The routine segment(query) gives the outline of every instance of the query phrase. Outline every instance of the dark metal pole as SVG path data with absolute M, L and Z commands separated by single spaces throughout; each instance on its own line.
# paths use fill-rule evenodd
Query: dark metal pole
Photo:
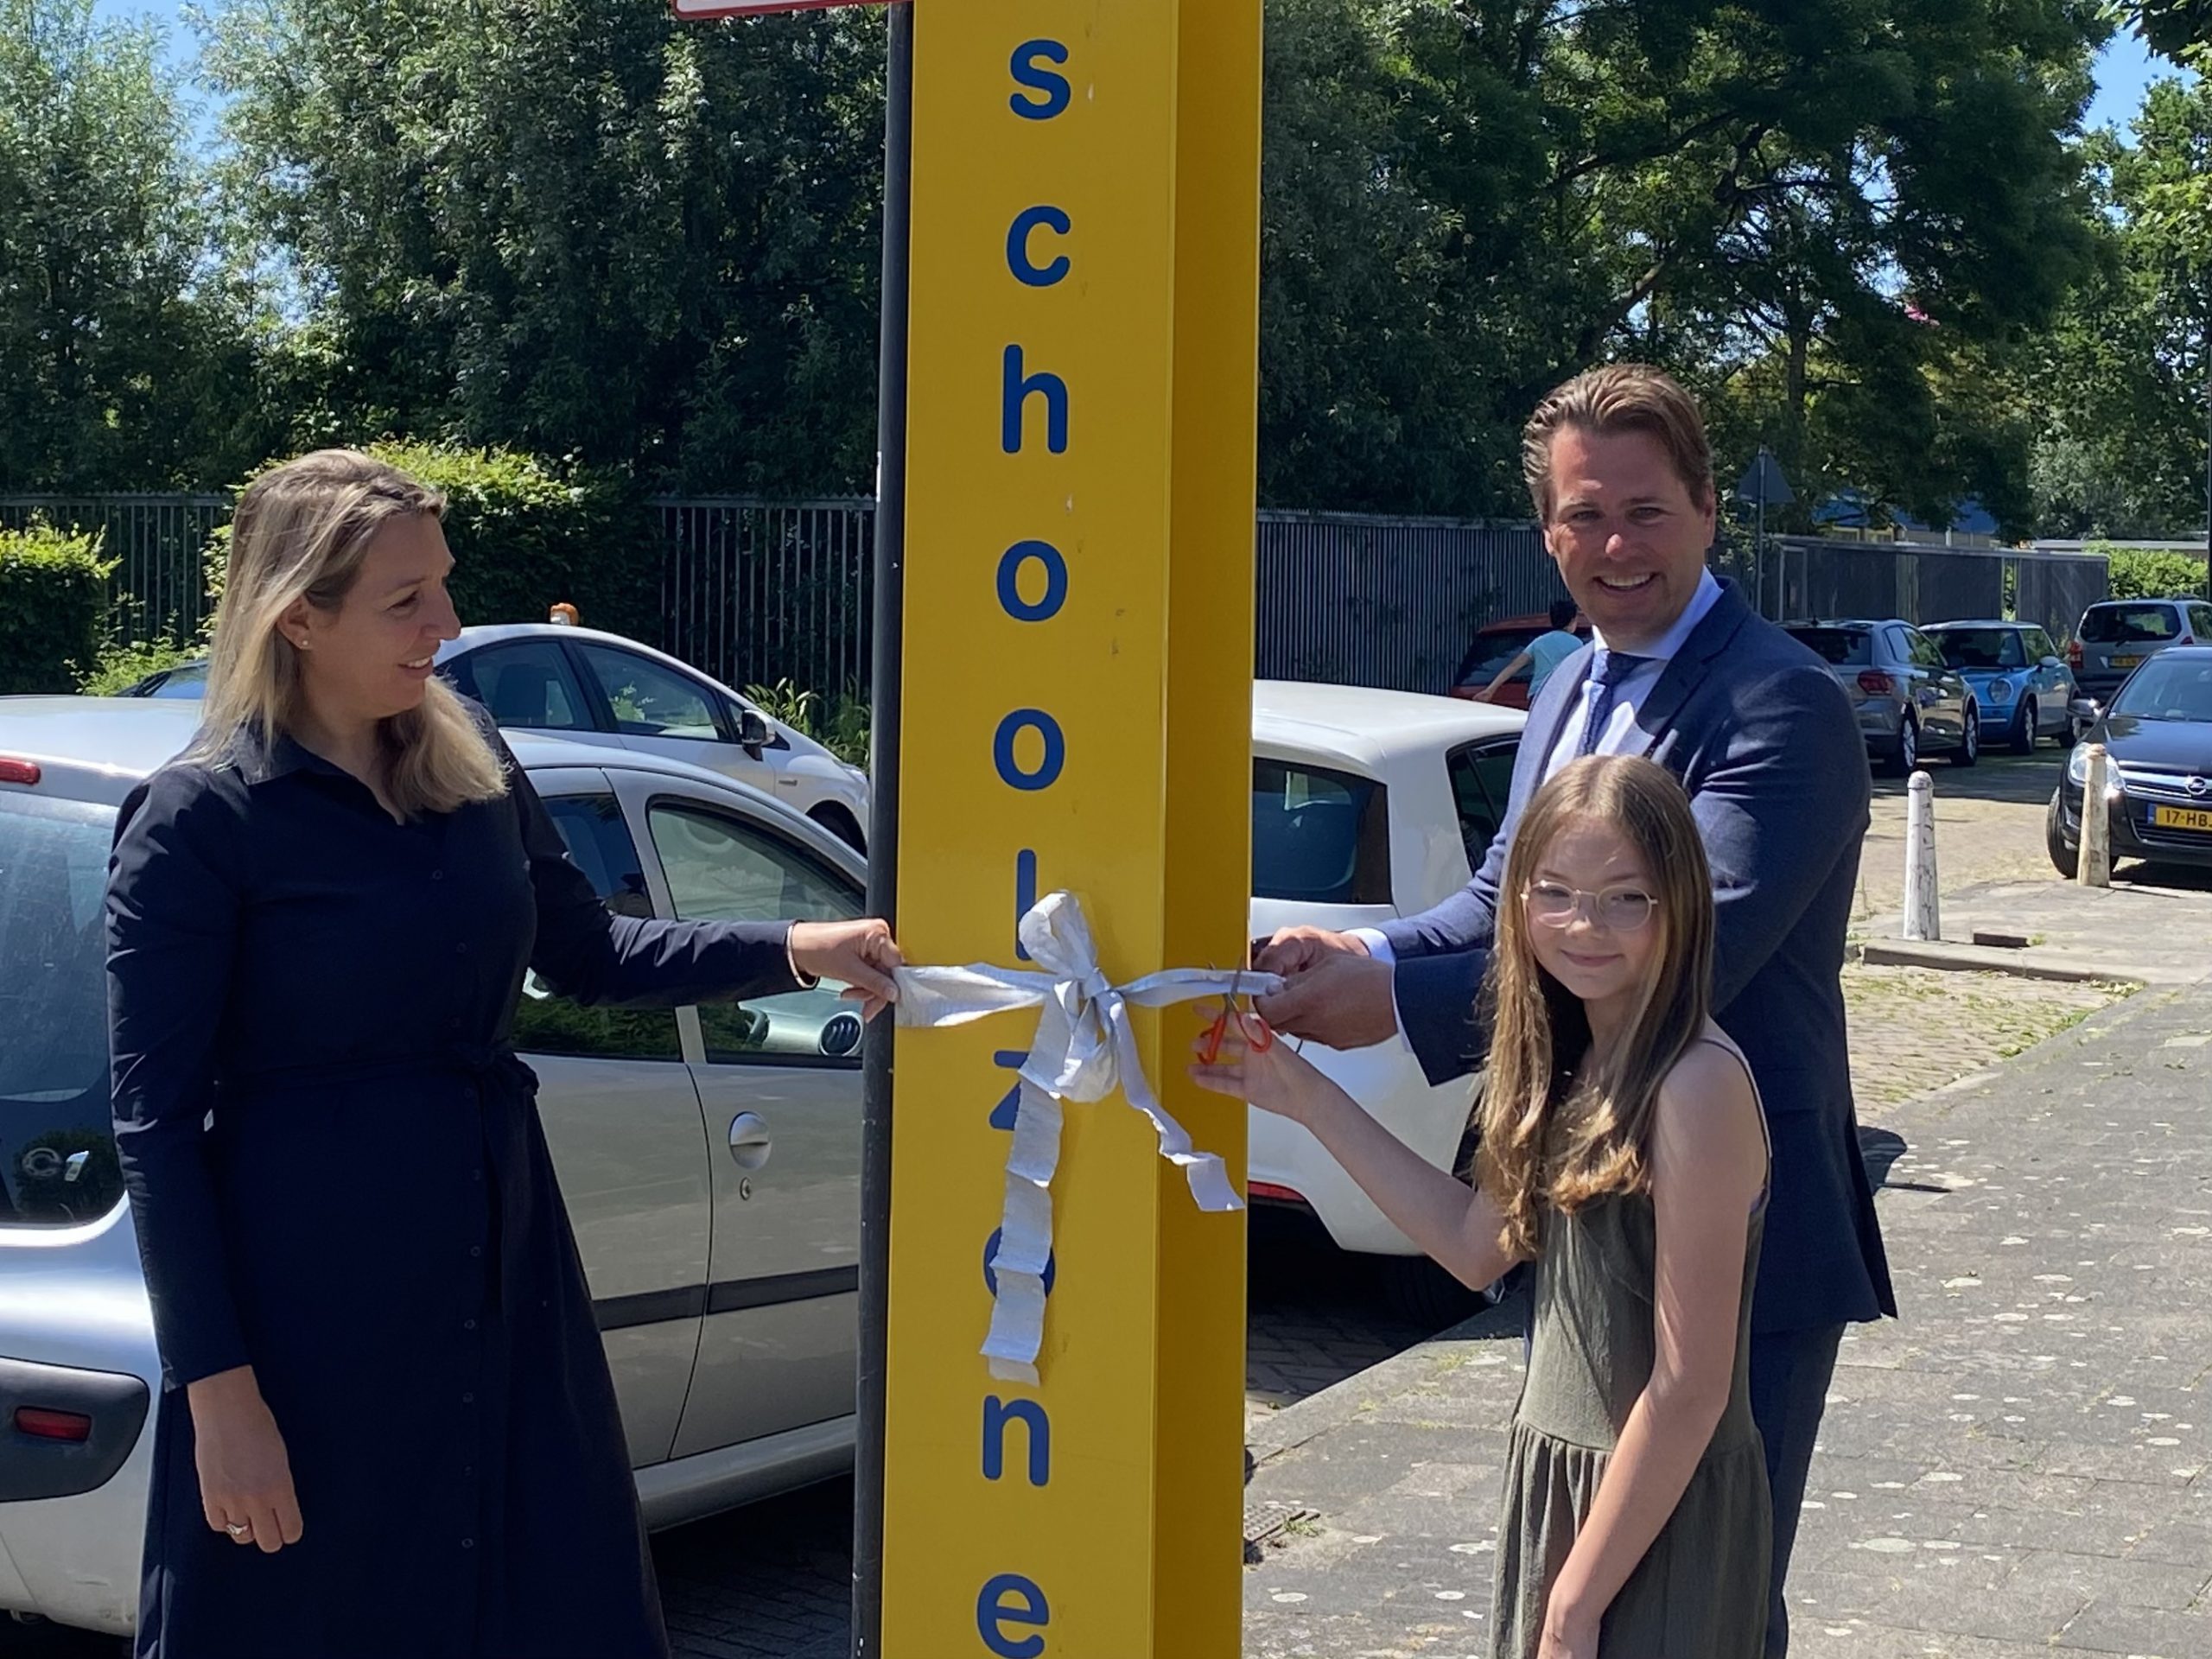
M 874 562 L 872 696 L 872 820 L 868 838 L 868 910 L 896 925 L 907 404 L 914 6 L 900 3 L 889 9 L 881 289 L 878 483 Z M 893 1032 L 879 1020 L 865 1048 L 855 1482 L 851 1648 L 855 1659 L 880 1659 L 893 1122 Z

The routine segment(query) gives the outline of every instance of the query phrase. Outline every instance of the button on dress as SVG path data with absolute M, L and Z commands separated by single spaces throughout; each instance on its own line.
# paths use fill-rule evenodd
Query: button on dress
M 511 754 L 505 798 L 398 823 L 359 781 L 285 739 L 231 766 L 172 764 L 134 791 L 121 811 L 109 883 L 110 1007 L 116 1128 L 163 1363 L 136 1650 L 142 1659 L 655 1659 L 668 1649 L 611 1377 L 535 1101 L 536 1078 L 508 1046 L 525 969 L 584 1004 L 658 1007 L 791 991 L 786 925 L 690 924 L 613 916 L 600 901 Z M 185 1384 L 247 1363 L 284 1439 L 305 1526 L 302 1541 L 270 1556 L 210 1529 L 201 1508 Z

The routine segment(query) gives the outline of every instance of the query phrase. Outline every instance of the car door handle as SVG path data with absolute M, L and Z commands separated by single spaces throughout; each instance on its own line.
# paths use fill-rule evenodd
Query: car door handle
M 760 1170 L 768 1160 L 772 1149 L 772 1135 L 768 1125 L 763 1118 L 752 1112 L 741 1112 L 733 1118 L 729 1128 L 728 1143 L 731 1154 L 739 1166 L 748 1172 Z

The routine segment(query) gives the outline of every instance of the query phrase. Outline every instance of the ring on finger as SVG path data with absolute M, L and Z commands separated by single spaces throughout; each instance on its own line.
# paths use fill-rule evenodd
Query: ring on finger
M 252 1531 L 251 1523 L 232 1522 L 226 1523 L 224 1529 L 234 1541 L 244 1542 L 251 1538 Z

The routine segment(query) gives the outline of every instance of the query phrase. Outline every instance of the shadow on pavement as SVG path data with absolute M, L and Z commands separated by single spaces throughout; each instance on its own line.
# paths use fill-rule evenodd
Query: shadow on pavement
M 1939 804 L 1946 799 L 1966 799 L 2019 804 L 2044 805 L 2057 786 L 2067 753 L 2047 742 L 2032 757 L 1986 753 L 1975 767 L 1961 770 L 1938 756 L 1924 766 L 1933 779 Z M 1907 779 L 1878 775 L 1873 779 L 1872 790 L 1876 800 L 1904 800 L 1907 792 Z

